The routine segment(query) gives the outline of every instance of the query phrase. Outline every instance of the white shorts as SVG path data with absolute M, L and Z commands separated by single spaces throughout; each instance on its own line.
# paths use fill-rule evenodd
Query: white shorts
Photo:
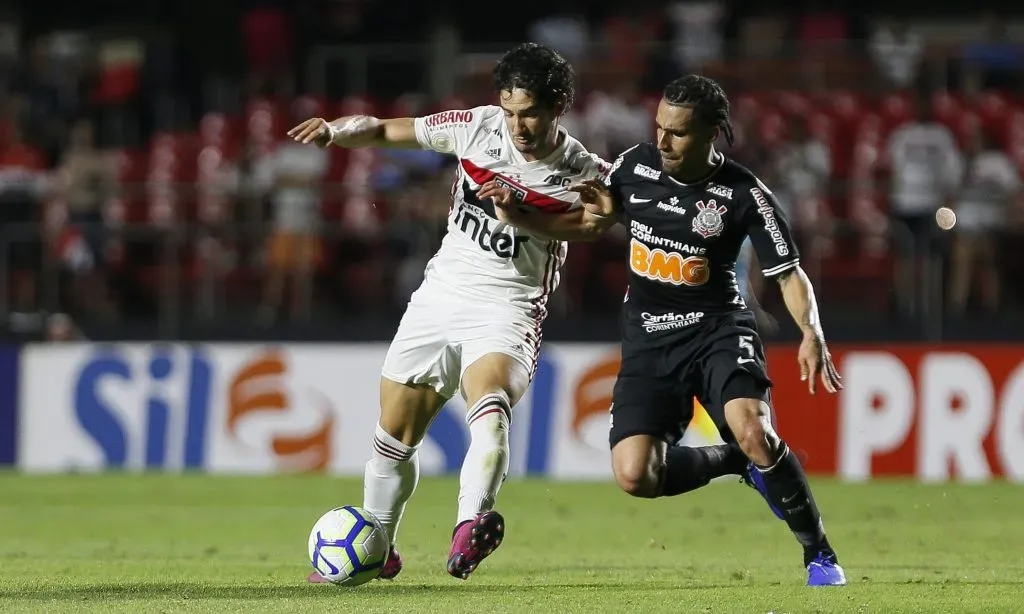
M 535 372 L 540 348 L 542 319 L 530 310 L 507 305 L 477 303 L 454 296 L 436 298 L 421 289 L 413 295 L 386 356 L 382 370 L 383 377 L 400 383 L 429 385 L 445 398 L 452 398 L 459 390 L 462 376 L 467 368 L 484 355 L 495 353 L 507 354 L 523 364 L 531 378 Z

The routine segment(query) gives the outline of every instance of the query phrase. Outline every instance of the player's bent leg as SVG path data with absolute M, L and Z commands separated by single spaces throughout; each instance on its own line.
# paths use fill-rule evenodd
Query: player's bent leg
M 743 472 L 747 458 L 733 445 L 690 447 L 671 444 L 680 440 L 693 415 L 693 390 L 673 379 L 620 373 L 614 387 L 609 440 L 612 450 L 613 473 L 619 486 L 630 495 L 647 498 L 678 495 L 702 487 L 716 477 Z
M 752 377 L 744 374 L 734 378 L 733 389 L 748 387 L 754 389 L 739 396 L 735 395 L 725 402 L 724 412 L 726 420 L 740 447 L 753 463 L 763 482 L 764 494 L 770 505 L 779 512 L 804 549 L 804 564 L 808 571 L 808 585 L 816 586 L 846 585 L 845 575 L 838 563 L 838 558 L 827 539 L 820 513 L 813 498 L 803 469 L 799 461 L 775 432 L 771 422 L 771 409 L 764 400 L 766 390 L 755 390 L 760 384 Z
M 521 361 L 504 353 L 489 353 L 477 359 L 468 366 L 462 378 L 462 389 L 468 408 L 466 418 L 470 432 L 470 445 L 461 469 L 457 520 L 448 562 L 448 570 L 451 575 L 465 580 L 482 561 L 499 546 L 504 536 L 505 522 L 501 514 L 493 509 L 497 494 L 507 474 L 509 463 L 509 431 L 511 420 L 511 409 L 521 398 L 529 385 L 530 371 Z
M 648 498 L 679 495 L 707 485 L 714 478 L 742 472 L 747 460 L 736 448 L 726 444 L 696 447 L 670 446 L 663 440 L 655 436 L 642 434 L 627 437 L 616 443 L 612 449 L 613 473 L 617 483 L 623 491 L 635 497 Z

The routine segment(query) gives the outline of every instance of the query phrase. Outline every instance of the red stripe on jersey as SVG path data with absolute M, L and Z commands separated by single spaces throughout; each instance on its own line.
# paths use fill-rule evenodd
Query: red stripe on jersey
M 524 203 L 550 213 L 561 213 L 567 211 L 573 204 L 559 200 L 539 193 L 521 184 L 491 170 L 482 168 L 477 166 L 469 160 L 462 159 L 461 164 L 466 173 L 477 185 L 481 185 L 493 179 L 498 179 L 519 190 L 523 197 Z

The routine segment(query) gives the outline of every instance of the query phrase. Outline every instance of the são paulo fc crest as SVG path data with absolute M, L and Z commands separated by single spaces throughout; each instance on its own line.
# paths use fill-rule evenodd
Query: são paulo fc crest
M 719 235 L 724 228 L 723 214 L 727 212 L 727 208 L 723 205 L 722 207 L 717 206 L 716 202 L 713 198 L 706 203 L 699 201 L 696 204 L 697 212 L 692 222 L 693 231 L 704 238 L 708 238 Z

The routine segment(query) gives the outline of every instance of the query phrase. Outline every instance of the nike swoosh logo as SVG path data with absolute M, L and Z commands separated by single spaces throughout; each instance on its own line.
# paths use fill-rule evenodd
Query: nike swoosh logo
M 794 500 L 797 496 L 797 494 L 794 494 L 788 498 L 784 497 L 781 499 L 782 503 L 787 504 Z
M 650 202 L 654 199 L 643 199 L 637 198 L 635 194 L 631 194 L 630 197 L 630 203 L 636 204 L 641 203 L 645 203 Z

